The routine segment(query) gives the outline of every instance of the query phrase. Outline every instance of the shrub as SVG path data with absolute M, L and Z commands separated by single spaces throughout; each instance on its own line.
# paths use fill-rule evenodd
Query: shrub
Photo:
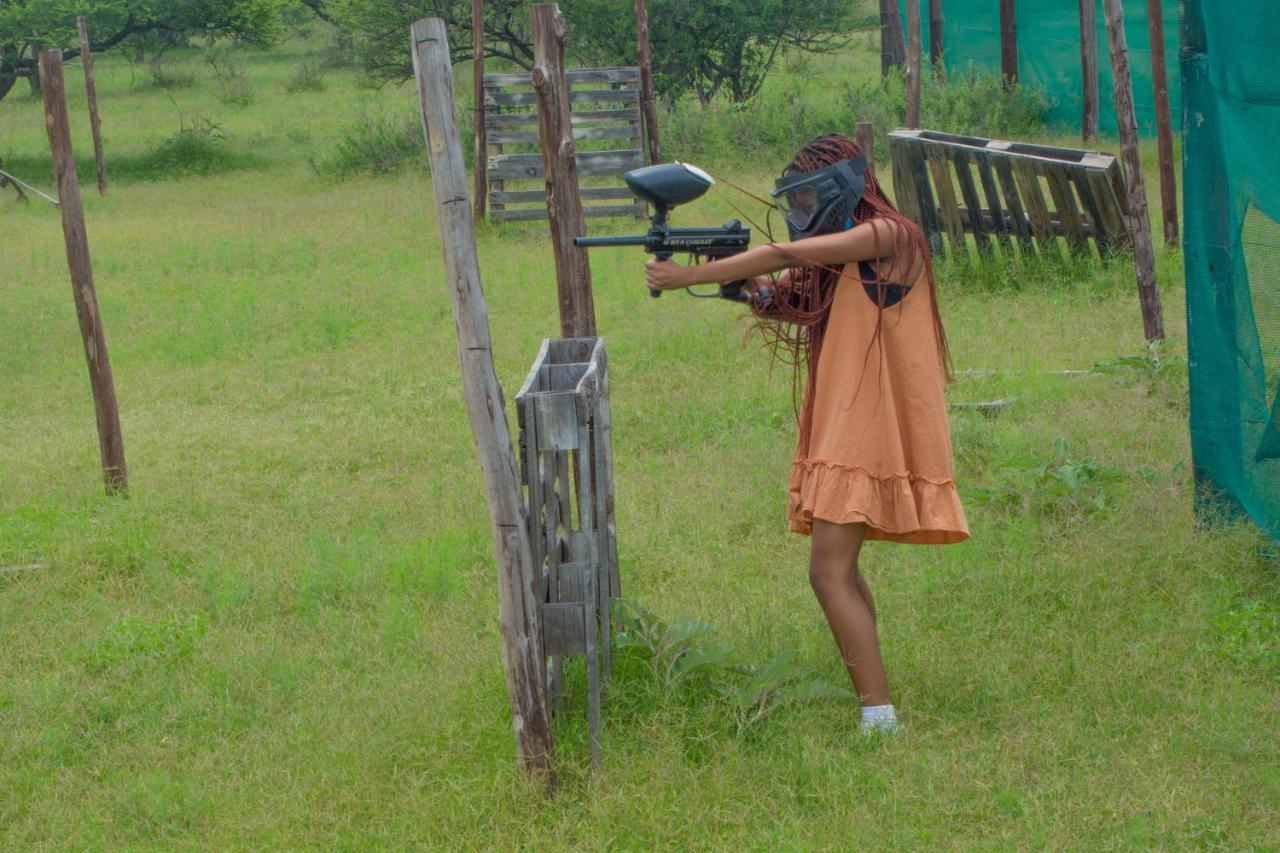
M 885 134 L 905 121 L 905 85 L 900 73 L 881 80 L 848 81 L 837 87 L 822 85 L 802 71 L 785 84 L 739 105 L 717 101 L 702 109 L 686 98 L 663 121 L 664 142 L 677 157 L 717 164 L 740 164 L 746 159 L 785 163 L 805 141 L 832 130 L 852 135 L 857 121 L 871 121 L 878 132 L 875 157 L 884 162 L 888 154 Z M 943 128 L 954 133 L 1016 138 L 1040 131 L 1050 101 L 1039 91 L 1019 86 L 1007 91 L 998 77 L 969 69 L 940 80 L 928 74 L 922 81 L 922 126 Z
M 196 70 L 179 68 L 157 57 L 148 64 L 148 72 L 151 87 L 166 90 L 193 87 L 197 79 Z
M 227 149 L 225 132 L 209 118 L 202 117 L 189 122 L 183 120 L 178 131 L 171 136 L 151 146 L 146 162 L 152 176 L 192 174 L 210 174 L 234 167 L 234 157 Z
M 255 99 L 254 87 L 247 74 L 247 62 L 242 54 L 225 45 L 217 44 L 205 50 L 205 60 L 211 67 L 220 85 L 220 98 L 224 103 L 247 106 L 253 103 Z
M 420 122 L 412 116 L 390 116 L 380 107 L 373 107 L 367 102 L 361 102 L 358 108 L 355 122 L 346 130 L 336 146 L 332 157 L 312 165 L 318 172 L 331 174 L 342 179 L 360 173 L 376 175 L 393 173 L 412 163 L 421 162 L 423 145 Z
M 304 91 L 323 91 L 325 84 L 324 78 L 325 70 L 319 62 L 307 60 L 297 67 L 286 85 L 286 89 L 290 94 Z

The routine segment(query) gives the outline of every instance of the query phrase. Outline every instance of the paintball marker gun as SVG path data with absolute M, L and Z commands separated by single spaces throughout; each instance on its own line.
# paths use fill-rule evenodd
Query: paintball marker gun
M 667 221 L 671 208 L 700 198 L 715 181 L 704 171 L 688 164 L 673 163 L 650 166 L 629 171 L 624 176 L 624 180 L 635 195 L 654 207 L 650 230 L 644 235 L 613 237 L 575 237 L 574 246 L 586 248 L 608 246 L 642 246 L 659 260 L 668 260 L 675 252 L 686 252 L 700 258 L 716 259 L 728 257 L 746 251 L 750 240 L 750 230 L 735 219 L 720 227 L 671 227 Z M 745 303 L 751 298 L 744 290 L 746 280 L 722 283 L 717 294 L 690 294 L 697 296 L 716 296 Z M 652 297 L 661 297 L 661 290 L 649 290 Z M 766 302 L 769 294 L 762 290 L 760 297 Z

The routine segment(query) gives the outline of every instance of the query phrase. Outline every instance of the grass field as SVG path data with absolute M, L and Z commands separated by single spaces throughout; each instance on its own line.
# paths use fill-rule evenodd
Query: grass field
M 115 57 L 97 65 L 109 163 L 122 164 L 105 199 L 89 189 L 87 118 L 79 100 L 72 104 L 98 288 L 120 400 L 133 495 L 126 502 L 102 497 L 93 418 L 55 208 L 0 204 L 0 848 L 616 847 L 1280 849 L 1280 595 L 1274 550 L 1249 526 L 1203 527 L 1194 520 L 1190 487 L 1181 259 L 1163 253 L 1159 273 L 1170 337 L 1159 366 L 1123 358 L 1145 352 L 1132 271 L 1123 265 L 997 274 L 944 266 L 940 295 L 958 371 L 955 402 L 1014 398 L 1002 414 L 953 413 L 957 471 L 975 538 L 944 550 L 869 545 L 863 561 L 879 602 L 886 661 L 907 734 L 888 741 L 859 739 L 851 702 L 816 702 L 788 708 L 741 734 L 706 689 L 666 690 L 633 661 L 621 663 L 606 704 L 603 768 L 589 772 L 580 688 L 555 728 L 562 789 L 550 802 L 532 795 L 519 780 L 498 647 L 495 582 L 484 494 L 463 405 L 429 179 L 419 170 L 339 181 L 317 172 L 361 108 L 407 114 L 410 89 L 366 90 L 349 71 L 329 72 L 325 91 L 289 93 L 285 86 L 309 47 L 297 45 L 251 58 L 252 104 L 230 105 L 194 55 L 176 63 L 201 73 L 193 88 L 161 92 Z M 837 684 L 842 669 L 806 579 L 807 540 L 784 532 L 785 486 L 794 439 L 789 374 L 742 340 L 747 327 L 731 305 L 646 296 L 637 252 L 593 254 L 596 306 L 612 369 L 619 542 L 625 592 L 661 615 L 702 618 L 753 662 L 785 649 Z M 550 246 L 542 227 L 483 227 L 479 243 L 500 381 L 511 397 L 543 338 L 558 331 Z M 145 180 L 160 142 L 201 117 L 225 131 L 228 167 L 214 175 Z M 40 103 L 15 95 L 0 104 L 0 159 L 49 187 Z M 759 161 L 728 174 L 737 183 L 763 190 L 780 164 Z M 713 196 L 684 213 L 689 220 L 724 221 L 730 196 Z M 873 67 L 859 43 L 841 68 Z

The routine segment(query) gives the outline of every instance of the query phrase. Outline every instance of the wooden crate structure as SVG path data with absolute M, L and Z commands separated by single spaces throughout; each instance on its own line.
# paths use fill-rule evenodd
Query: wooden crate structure
M 993 240 L 1007 256 L 1016 242 L 1022 252 L 1062 257 L 1058 239 L 1063 238 L 1072 256 L 1090 256 L 1094 247 L 1102 258 L 1131 244 L 1126 222 L 1128 204 L 1121 164 L 1114 156 L 1095 152 L 956 135 L 927 130 L 898 130 L 890 133 L 894 190 L 899 210 L 922 227 L 935 253 L 943 251 L 943 234 L 956 256 L 968 256 L 967 234 L 971 234 L 979 254 L 993 255 Z
M 592 760 L 598 763 L 601 683 L 611 671 L 610 599 L 621 595 L 614 514 L 610 412 L 606 351 L 601 337 L 544 340 L 537 357 L 516 398 L 522 473 L 528 517 L 528 532 L 534 564 L 540 572 L 543 652 L 547 662 L 548 694 L 553 711 L 562 707 L 563 681 L 562 657 L 573 655 L 586 656 Z
M 636 66 L 567 70 L 566 75 L 570 91 L 571 119 L 579 150 L 576 157 L 585 216 L 646 216 L 645 204 L 633 196 L 620 177 L 623 173 L 645 165 L 639 95 L 640 71 Z M 487 155 L 488 209 L 493 220 L 534 220 L 547 218 L 542 155 L 539 149 L 537 100 L 529 72 L 486 74 L 483 78 Z

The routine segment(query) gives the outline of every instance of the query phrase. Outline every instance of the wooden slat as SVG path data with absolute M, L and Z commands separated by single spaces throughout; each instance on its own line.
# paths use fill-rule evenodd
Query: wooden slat
M 1030 226 L 1041 254 L 1051 254 L 1056 257 L 1061 258 L 1060 250 L 1057 245 L 1050 219 L 1048 207 L 1044 198 L 1034 160 L 1019 158 L 1013 161 L 1013 170 Z
M 536 422 L 539 439 L 538 451 L 563 451 L 579 447 L 576 426 L 576 395 L 570 392 L 538 394 L 534 399 Z
M 579 176 L 602 176 L 615 175 L 643 166 L 643 152 L 637 148 L 624 150 L 579 152 L 576 157 Z M 538 179 L 544 177 L 541 154 L 515 154 L 489 158 L 488 166 L 492 180 Z
M 571 115 L 572 124 L 576 127 L 589 122 L 619 121 L 640 122 L 640 110 L 638 106 L 633 108 L 590 110 L 575 110 Z M 527 126 L 537 127 L 538 121 L 538 113 L 496 113 L 486 110 L 486 128 L 492 129 L 517 128 Z
M 1116 249 L 1127 247 L 1129 243 L 1129 233 L 1116 198 L 1114 186 L 1107 172 L 1091 171 L 1087 173 L 1087 178 L 1095 198 L 1099 203 L 1102 229 L 1108 233 L 1110 245 Z
M 542 606 L 544 653 L 549 657 L 587 653 L 587 626 L 586 609 L 582 603 L 549 603 Z
M 1034 253 L 1034 246 L 1031 236 L 1031 229 L 1019 194 L 1010 159 L 1003 157 L 995 157 L 994 166 L 1000 181 L 1013 231 L 1025 252 Z
M 639 128 L 632 125 L 620 126 L 575 126 L 573 130 L 574 140 L 600 140 L 604 139 L 623 140 L 640 140 Z M 502 130 L 489 133 L 488 138 L 496 144 L 532 144 L 538 142 L 538 134 L 536 130 Z
M 1115 162 L 1114 156 L 1098 152 L 977 137 L 973 137 L 926 130 L 899 130 L 892 131 L 889 138 L 903 140 L 909 143 L 924 143 L 933 142 L 1003 153 L 1040 162 L 1059 164 L 1065 163 L 1076 164 L 1090 168 L 1107 169 Z
M 954 165 L 965 206 L 971 211 L 982 211 L 982 204 L 978 196 L 969 164 L 972 153 L 960 148 L 951 149 Z M 974 216 L 970 218 L 969 229 L 973 235 L 979 252 L 988 255 L 992 253 L 992 246 L 982 216 Z
M 547 219 L 547 212 L 544 206 L 534 208 L 508 208 L 492 212 L 492 218 L 496 221 L 529 221 Z M 634 217 L 637 209 L 632 205 L 583 207 L 584 216 L 591 217 Z
M 638 92 L 634 89 L 610 89 L 606 90 L 579 90 L 570 92 L 570 102 L 576 104 L 590 104 L 611 103 L 638 104 Z M 529 106 L 537 103 L 537 95 L 533 92 L 486 92 L 485 99 L 486 107 Z
M 920 223 L 929 241 L 931 249 L 934 253 L 941 253 L 943 249 L 942 229 L 935 202 L 924 151 L 921 145 L 908 145 L 906 162 L 915 185 L 915 193 L 918 200 L 921 218 Z
M 977 166 L 980 180 L 990 213 L 991 221 L 991 229 L 995 232 L 1003 251 L 1007 254 L 1012 252 L 1012 244 L 1009 238 L 1012 228 L 1010 223 L 1006 220 L 1000 195 L 995 179 L 990 155 L 985 152 L 973 152 L 972 157 Z
M 951 176 L 951 165 L 942 146 L 929 145 L 925 147 L 925 157 L 932 175 L 939 202 L 939 218 L 958 257 L 967 255 L 967 243 Z
M 1044 165 L 1043 170 L 1054 202 L 1055 208 L 1063 224 L 1069 249 L 1074 255 L 1087 256 L 1090 252 L 1090 247 L 1084 233 L 1082 221 L 1076 199 L 1064 169 L 1058 166 Z
M 1075 188 L 1090 227 L 1089 230 L 1094 240 L 1100 257 L 1105 258 L 1109 255 L 1112 249 L 1109 233 L 1102 227 L 1100 206 L 1088 181 L 1087 173 L 1079 169 L 1070 171 L 1069 177 Z
M 545 202 L 545 189 L 508 191 L 490 193 L 490 199 L 504 204 L 537 203 Z M 580 189 L 582 199 L 587 200 L 629 200 L 633 198 L 631 191 L 625 187 L 589 187 Z
M 917 224 L 921 223 L 920 205 L 908 160 L 908 147 L 904 145 L 891 146 L 891 157 L 894 192 L 898 210 Z
M 625 66 L 581 69 L 566 69 L 566 76 L 570 85 L 591 84 L 605 84 L 638 83 L 640 79 L 639 67 Z M 531 72 L 510 72 L 488 74 L 484 75 L 484 86 L 489 87 L 503 87 L 519 85 L 531 86 Z
M 1112 186 L 1122 214 L 1127 219 L 1130 214 L 1130 204 L 1123 167 L 1120 161 L 1114 161 L 1107 169 Z

